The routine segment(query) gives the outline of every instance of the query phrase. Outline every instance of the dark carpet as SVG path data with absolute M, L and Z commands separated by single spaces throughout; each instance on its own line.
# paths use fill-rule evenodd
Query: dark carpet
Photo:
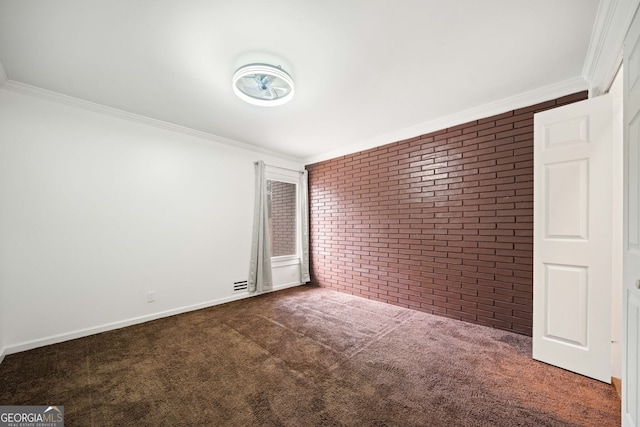
M 315 287 L 303 286 L 7 356 L 0 366 L 0 405 L 64 405 L 66 426 L 620 426 L 620 403 L 614 387 L 532 360 L 529 337 L 413 311 Z

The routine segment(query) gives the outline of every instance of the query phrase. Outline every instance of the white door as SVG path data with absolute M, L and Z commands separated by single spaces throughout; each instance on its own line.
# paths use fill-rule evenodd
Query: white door
M 625 41 L 624 54 L 624 151 L 624 209 L 623 272 L 623 312 L 624 338 L 622 378 L 622 407 L 623 427 L 634 427 L 640 425 L 639 361 L 640 329 L 640 160 L 640 18 L 637 13 Z
M 534 169 L 534 271 L 533 358 L 610 384 L 611 378 L 611 284 L 612 144 L 612 100 L 606 95 L 535 114 Z

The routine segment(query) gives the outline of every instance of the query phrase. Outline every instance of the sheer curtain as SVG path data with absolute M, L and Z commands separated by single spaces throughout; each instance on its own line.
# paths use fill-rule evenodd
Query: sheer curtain
M 260 293 L 268 291 L 272 289 L 273 285 L 271 263 L 271 249 L 268 210 L 268 205 L 267 182 L 265 174 L 265 165 L 263 161 L 259 161 L 255 163 L 255 185 L 253 235 L 252 241 L 250 267 L 248 282 L 248 291 L 254 293 Z
M 301 283 L 308 283 L 310 280 L 309 257 L 309 223 L 308 200 L 308 173 L 306 170 L 301 173 L 300 180 L 300 196 L 299 200 L 300 206 L 300 210 L 301 244 Z

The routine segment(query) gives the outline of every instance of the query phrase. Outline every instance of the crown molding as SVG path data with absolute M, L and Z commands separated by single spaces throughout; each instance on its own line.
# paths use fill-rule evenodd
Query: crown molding
M 303 163 L 303 159 L 279 152 L 228 138 L 148 117 L 66 95 L 11 80 L 7 80 L 5 84 L 0 86 L 3 89 L 74 107 L 91 112 L 105 115 L 153 127 L 234 147 L 262 154 L 273 156 L 285 160 L 298 163 Z
M 597 12 L 591 35 L 586 57 L 584 62 L 582 74 L 587 82 L 592 82 L 598 70 L 598 65 L 602 60 L 602 56 L 604 49 L 606 37 L 609 32 L 618 0 L 600 0 Z
M 623 43 L 636 10 L 640 4 L 640 0 L 600 0 L 583 69 L 582 76 L 589 85 L 590 97 L 598 96 L 608 91 L 623 61 Z
M 475 120 L 489 117 L 509 111 L 525 107 L 589 89 L 587 83 L 582 77 L 575 78 L 506 98 L 416 125 L 402 129 L 316 156 L 312 156 L 304 159 L 305 164 L 311 164 L 331 159 L 418 136 L 455 126 Z

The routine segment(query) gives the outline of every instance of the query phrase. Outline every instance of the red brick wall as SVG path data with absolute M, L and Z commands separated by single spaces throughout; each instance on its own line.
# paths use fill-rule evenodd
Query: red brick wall
M 311 269 L 312 283 L 337 290 L 422 311 L 529 335 L 532 331 L 533 221 L 533 113 L 588 98 L 586 91 L 576 94 L 372 149 L 307 166 L 309 172 Z

